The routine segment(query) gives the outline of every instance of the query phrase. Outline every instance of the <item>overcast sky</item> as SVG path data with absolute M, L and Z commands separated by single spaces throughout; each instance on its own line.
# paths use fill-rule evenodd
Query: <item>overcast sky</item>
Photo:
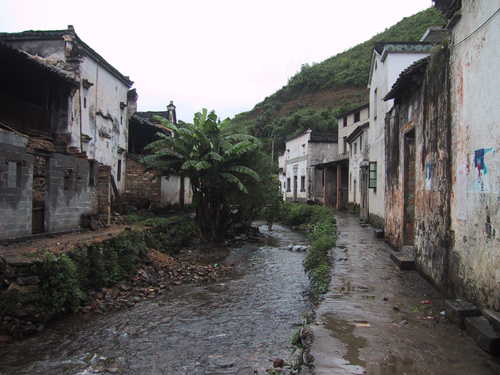
M 139 1 L 89 0 L 76 2 L 69 0 L 0 0 L 0 32 L 18 32 L 28 30 L 61 30 L 72 24 L 80 38 L 123 74 L 131 77 L 139 96 L 139 111 L 163 111 L 171 100 L 176 104 L 178 119 L 191 122 L 194 113 L 204 108 L 215 111 L 221 118 L 232 117 L 241 112 L 250 110 L 259 102 L 279 89 L 306 63 L 320 62 L 368 39 L 406 17 L 432 6 L 432 0 L 352 0 L 348 1 L 328 0 L 258 0 L 248 1 L 226 0 L 145 0 Z

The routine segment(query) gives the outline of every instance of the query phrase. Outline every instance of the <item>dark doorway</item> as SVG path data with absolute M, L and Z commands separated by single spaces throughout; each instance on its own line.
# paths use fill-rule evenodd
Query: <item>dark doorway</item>
M 404 245 L 413 245 L 414 239 L 415 207 L 415 178 L 416 168 L 415 159 L 416 161 L 415 152 L 415 134 L 414 130 L 412 130 L 406 134 L 404 140 L 404 222 L 403 241 Z
M 32 233 L 35 234 L 44 232 L 45 210 L 46 174 L 46 168 L 47 158 L 43 156 L 34 156 L 33 173 L 32 200 Z

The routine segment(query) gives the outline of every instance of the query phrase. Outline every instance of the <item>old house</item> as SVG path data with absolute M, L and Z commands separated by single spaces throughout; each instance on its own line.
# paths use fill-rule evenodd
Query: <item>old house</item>
M 370 164 L 370 187 L 368 192 L 369 220 L 375 227 L 384 228 L 385 224 L 385 148 L 385 115 L 393 105 L 392 100 L 384 101 L 382 100 L 389 91 L 401 72 L 414 62 L 428 55 L 432 48 L 432 44 L 427 42 L 417 42 L 413 43 L 377 43 L 374 49 L 371 62 L 368 87 L 370 91 L 370 128 L 368 140 Z
M 481 306 L 500 310 L 500 291 L 499 287 L 500 247 L 497 231 L 500 221 L 500 161 L 498 157 L 500 146 L 500 129 L 495 115 L 499 110 L 500 100 L 497 95 L 499 79 L 492 68 L 499 65 L 496 56 L 500 48 L 500 44 L 496 37 L 500 29 L 500 1 L 485 3 L 435 0 L 436 7 L 448 18 L 449 39 L 432 57 L 418 61 L 403 72 L 385 99 L 394 101 L 394 106 L 387 116 L 386 152 L 387 238 L 393 246 L 414 255 L 417 268 L 450 298 L 466 299 Z
M 73 77 L 80 82 L 80 86 L 71 97 L 67 115 L 67 120 L 61 128 L 57 129 L 57 138 L 69 146 L 86 153 L 88 158 L 100 164 L 109 166 L 119 191 L 124 192 L 125 153 L 127 148 L 129 118 L 133 113 L 128 112 L 128 92 L 133 83 L 130 79 L 122 74 L 89 46 L 80 39 L 71 25 L 67 30 L 45 31 L 28 31 L 17 33 L 0 33 L 0 39 L 15 48 L 24 51 L 43 63 L 55 67 Z
M 155 111 L 143 112 L 136 112 L 130 120 L 129 141 L 129 147 L 127 157 L 127 169 L 125 195 L 125 199 L 128 204 L 134 207 L 141 207 L 142 202 L 148 203 L 155 208 L 165 208 L 174 206 L 183 208 L 185 204 L 190 204 L 192 200 L 192 193 L 190 186 L 189 179 L 174 175 L 169 178 L 155 178 L 156 173 L 153 171 L 144 171 L 144 165 L 140 161 L 144 156 L 148 154 L 148 150 L 144 150 L 145 146 L 158 139 L 155 135 L 159 132 L 171 136 L 171 132 L 157 121 L 154 116 L 159 116 L 169 120 L 176 124 L 177 120 L 175 107 L 172 101 L 167 107 L 167 111 L 153 112 Z
M 325 192 L 324 167 L 320 166 L 329 160 L 333 160 L 338 154 L 337 136 L 331 134 L 313 133 L 310 129 L 286 139 L 286 152 L 278 157 L 280 172 L 279 176 L 284 196 L 284 200 L 298 202 L 313 202 L 324 203 Z
M 369 102 L 352 110 L 338 116 L 338 137 L 341 144 L 339 151 L 339 163 L 347 161 L 348 165 L 348 188 L 345 192 L 347 196 L 349 209 L 360 212 L 361 219 L 368 219 L 368 187 L 367 172 L 366 168 L 369 158 L 368 135 L 370 118 Z
M 105 221 L 109 219 L 111 182 L 113 178 L 118 188 L 123 190 L 124 156 L 127 147 L 128 119 L 128 92 L 132 82 L 121 74 L 94 51 L 79 39 L 71 27 L 61 31 L 31 31 L 11 34 L 0 33 L 1 48 L 0 73 L 1 180 L 0 185 L 1 210 L 0 239 L 12 238 L 43 232 L 59 232 L 78 228 L 82 223 L 83 215 L 95 214 Z
M 500 78 L 498 74 L 500 43 L 498 37 L 500 30 L 500 0 L 486 2 L 451 0 L 435 0 L 435 5 L 449 20 L 447 27 L 450 34 L 448 42 L 449 52 L 450 89 L 449 93 L 450 107 L 451 172 L 449 176 L 451 191 L 449 219 L 451 223 L 450 241 L 453 251 L 443 252 L 441 259 L 448 273 L 432 277 L 441 284 L 446 280 L 447 288 L 459 298 L 464 297 L 483 306 L 500 310 L 500 244 L 498 234 L 500 223 L 500 127 L 497 122 L 500 112 L 500 97 L 498 93 Z M 432 184 L 438 182 L 431 169 Z

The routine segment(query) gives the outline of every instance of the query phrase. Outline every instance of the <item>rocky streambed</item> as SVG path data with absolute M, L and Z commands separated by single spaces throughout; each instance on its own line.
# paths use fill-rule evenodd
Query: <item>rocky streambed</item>
M 79 315 L 68 318 L 48 328 L 39 335 L 9 344 L 0 351 L 0 373 L 59 374 L 109 373 L 132 374 L 262 374 L 271 367 L 276 358 L 289 359 L 291 351 L 289 340 L 302 322 L 302 313 L 308 309 L 308 300 L 304 294 L 309 284 L 302 267 L 303 253 L 301 248 L 309 242 L 303 234 L 277 225 L 270 233 L 265 226 L 261 226 L 263 236 L 260 241 L 238 243 L 225 260 L 215 263 L 210 258 L 203 264 L 176 260 L 160 253 L 150 252 L 151 262 L 139 271 L 131 282 L 95 292 Z M 289 245 L 302 246 L 294 251 Z

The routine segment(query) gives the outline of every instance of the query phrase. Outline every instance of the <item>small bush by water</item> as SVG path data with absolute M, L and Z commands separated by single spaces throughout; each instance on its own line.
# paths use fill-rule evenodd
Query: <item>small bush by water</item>
M 112 238 L 93 244 L 85 243 L 74 248 L 66 254 L 56 255 L 47 251 L 43 259 L 35 262 L 33 273 L 40 278 L 40 297 L 37 303 L 37 309 L 45 321 L 49 320 L 67 312 L 76 312 L 86 302 L 88 290 L 97 290 L 103 287 L 110 287 L 128 278 L 135 273 L 145 260 L 147 249 L 154 249 L 167 254 L 173 254 L 191 238 L 196 235 L 195 225 L 192 220 L 177 217 L 176 219 L 151 218 L 147 219 L 151 228 L 147 230 L 126 230 Z M 0 305 L 0 310 L 6 312 L 12 310 L 10 301 L 6 297 Z

